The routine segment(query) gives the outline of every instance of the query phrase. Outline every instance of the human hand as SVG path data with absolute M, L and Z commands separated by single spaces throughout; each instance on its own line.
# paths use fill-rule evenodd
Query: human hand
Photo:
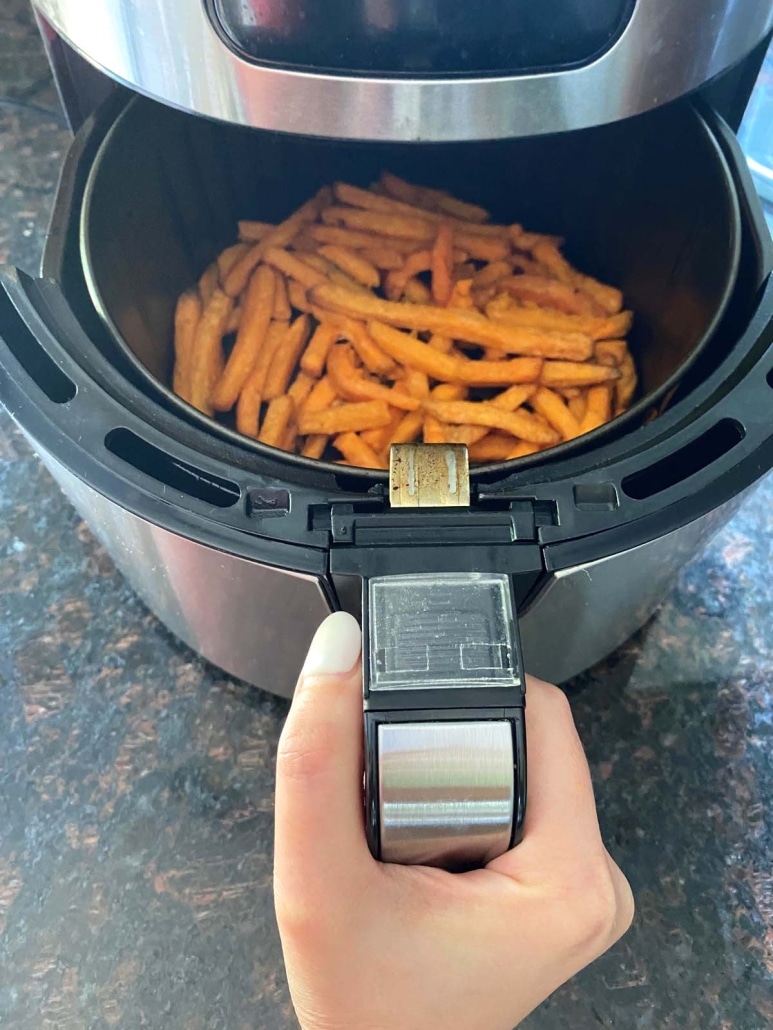
M 428 867 L 387 865 L 373 860 L 366 842 L 362 796 L 363 746 L 359 627 L 353 617 L 338 612 L 323 624 L 313 642 L 280 743 L 276 793 L 275 902 L 292 999 L 304 1030 L 510 1030 L 560 985 L 607 950 L 629 928 L 634 910 L 629 884 L 602 844 L 588 767 L 567 700 L 557 688 L 530 678 L 527 685 L 528 801 L 523 843 L 482 869 L 456 875 Z

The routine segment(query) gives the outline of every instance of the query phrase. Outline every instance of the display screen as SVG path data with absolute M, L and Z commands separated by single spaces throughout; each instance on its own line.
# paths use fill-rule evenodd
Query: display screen
M 635 0 L 480 0 L 476 4 L 466 0 L 208 0 L 224 37 L 243 55 L 261 63 L 278 64 L 297 69 L 378 74 L 425 75 L 511 74 L 570 67 L 590 62 L 610 47 L 629 20 Z

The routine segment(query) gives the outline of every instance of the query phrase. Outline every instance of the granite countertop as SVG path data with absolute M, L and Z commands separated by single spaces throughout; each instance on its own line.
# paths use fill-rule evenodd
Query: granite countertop
M 61 494 L 6 415 L 0 421 L 0 1020 L 7 1030 L 105 1030 L 116 1027 L 174 1030 L 275 1030 L 294 1026 L 272 909 L 271 878 L 273 763 L 286 702 L 230 680 L 182 646 L 145 610 Z M 769 568 L 773 527 L 773 480 L 767 479 L 700 559 L 687 568 L 656 617 L 618 652 L 568 686 L 592 767 L 603 828 L 612 852 L 631 879 L 639 905 L 634 928 L 619 946 L 555 995 L 523 1025 L 531 1030 L 649 1027 L 659 1030 L 762 1030 L 773 1023 L 773 583 Z M 0 261 L 36 269 L 57 176 L 69 139 L 48 79 L 45 61 L 23 0 L 7 0 L 0 26 Z

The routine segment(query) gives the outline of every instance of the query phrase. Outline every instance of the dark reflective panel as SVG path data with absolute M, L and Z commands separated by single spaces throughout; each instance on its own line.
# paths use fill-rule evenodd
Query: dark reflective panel
M 466 0 L 211 0 L 222 28 L 237 49 L 259 62 L 277 63 L 298 68 L 400 74 L 452 74 L 525 72 L 587 63 L 610 46 L 630 17 L 634 0 L 481 0 L 477 4 Z

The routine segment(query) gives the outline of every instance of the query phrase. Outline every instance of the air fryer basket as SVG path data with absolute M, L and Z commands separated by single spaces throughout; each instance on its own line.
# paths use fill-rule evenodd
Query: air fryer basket
M 445 188 L 462 198 L 487 206 L 495 221 L 521 222 L 528 228 L 565 236 L 567 256 L 584 270 L 622 288 L 636 321 L 629 341 L 641 377 L 638 399 L 629 412 L 599 430 L 540 455 L 541 460 L 587 445 L 601 435 L 641 421 L 646 411 L 676 384 L 710 338 L 729 301 L 736 278 L 740 248 L 740 214 L 730 170 L 710 127 L 693 105 L 682 102 L 627 122 L 571 134 L 487 143 L 443 145 L 394 145 L 327 141 L 237 128 L 207 121 L 137 98 L 126 106 L 106 136 L 92 166 L 82 208 L 81 251 L 91 298 L 113 337 L 150 389 L 186 419 L 204 422 L 215 432 L 236 435 L 199 414 L 171 394 L 173 310 L 178 293 L 192 284 L 221 249 L 235 240 L 237 219 L 280 220 L 324 184 L 339 179 L 365 185 L 386 169 L 422 184 Z M 263 447 L 239 437 L 244 446 Z

